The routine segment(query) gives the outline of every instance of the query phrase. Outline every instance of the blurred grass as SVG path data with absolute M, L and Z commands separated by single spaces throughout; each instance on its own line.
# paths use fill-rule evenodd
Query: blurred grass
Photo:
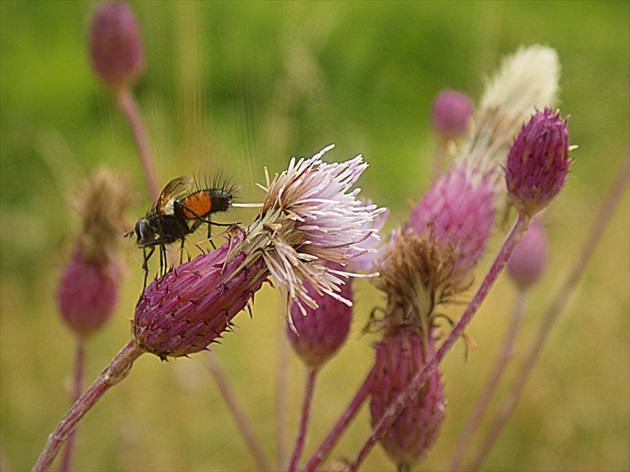
M 443 87 L 458 88 L 478 98 L 484 81 L 502 57 L 522 44 L 542 43 L 557 48 L 562 65 L 562 113 L 569 113 L 572 142 L 579 144 L 569 185 L 547 214 L 552 254 L 548 277 L 533 293 L 525 333 L 531 335 L 580 246 L 608 187 L 629 149 L 629 2 L 133 2 L 143 30 L 149 68 L 136 89 L 163 183 L 178 174 L 226 172 L 242 185 L 243 202 L 260 198 L 252 182 L 262 182 L 265 164 L 273 172 L 282 170 L 291 156 L 309 156 L 331 142 L 338 144 L 330 158 L 343 160 L 362 152 L 371 166 L 361 181 L 364 195 L 392 209 L 390 228 L 398 223 L 428 186 L 432 139 L 427 117 L 433 96 Z M 64 201 L 90 169 L 104 164 L 124 171 L 141 196 L 143 180 L 128 127 L 90 71 L 85 56 L 86 27 L 94 2 L 1 2 L 0 78 L 1 346 L 1 447 L 6 470 L 24 470 L 32 466 L 48 434 L 65 411 L 74 342 L 58 321 L 54 299 L 59 269 L 66 259 L 76 218 Z M 628 194 L 547 346 L 517 412 L 487 463 L 486 470 L 629 470 L 629 455 Z M 203 355 L 164 364 L 146 355 L 138 361 L 128 379 L 109 393 L 81 424 L 76 460 L 76 470 L 253 470 L 252 464 L 203 365 Z M 281 333 L 281 305 L 277 294 L 268 289 L 257 296 L 253 320 L 240 314 L 237 331 L 214 348 L 268 452 L 274 458 L 274 381 Z M 469 330 L 480 346 L 465 363 L 461 346 L 442 366 L 449 400 L 448 417 L 441 440 L 420 469 L 444 470 L 454 441 L 499 346 L 514 297 L 514 288 L 502 280 Z M 358 334 L 378 299 L 368 284 L 360 284 L 354 332 L 345 349 L 323 371 L 317 389 L 309 454 L 341 412 L 370 365 L 372 339 Z M 116 317 L 89 345 L 88 379 L 94 376 L 128 339 L 128 324 L 141 282 L 140 253 L 126 240 L 127 279 Z M 365 410 L 334 454 L 352 457 L 370 430 Z M 293 358 L 290 367 L 291 437 L 296 425 L 304 374 Z M 378 447 L 364 465 L 364 470 L 394 470 Z M 142 215 L 150 203 L 144 196 L 129 220 Z M 247 222 L 252 213 L 234 211 L 230 217 Z

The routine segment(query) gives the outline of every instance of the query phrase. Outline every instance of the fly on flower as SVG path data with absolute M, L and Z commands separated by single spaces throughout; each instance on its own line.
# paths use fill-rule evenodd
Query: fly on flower
M 136 236 L 138 246 L 142 247 L 144 252 L 143 268 L 145 271 L 144 288 L 148 277 L 148 261 L 158 245 L 160 252 L 160 275 L 164 274 L 167 265 L 166 252 L 166 245 L 181 241 L 182 254 L 186 236 L 193 233 L 204 223 L 208 225 L 208 238 L 211 238 L 211 226 L 227 226 L 231 225 L 212 222 L 210 217 L 211 213 L 227 211 L 232 205 L 232 198 L 235 187 L 227 184 L 214 188 L 200 189 L 191 193 L 193 178 L 187 174 L 170 181 L 163 189 L 156 203 L 148 213 L 137 221 L 134 230 L 124 236 Z

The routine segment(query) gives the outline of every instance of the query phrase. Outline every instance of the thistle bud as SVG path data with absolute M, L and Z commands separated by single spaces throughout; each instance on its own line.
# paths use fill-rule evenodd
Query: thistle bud
M 89 51 L 92 67 L 101 80 L 115 92 L 121 89 L 132 85 L 144 69 L 144 55 L 140 35 L 140 31 L 132 10 L 126 3 L 108 2 L 98 6 L 94 14 L 90 28 Z
M 562 118 L 558 111 L 555 115 L 549 107 L 541 111 L 537 111 L 523 127 L 516 139 L 509 152 L 506 168 L 506 179 L 508 193 L 519 211 L 531 217 L 548 205 L 553 198 L 560 192 L 566 182 L 571 160 L 569 156 L 569 139 L 567 129 L 567 120 Z
M 544 270 L 547 260 L 547 245 L 543 226 L 538 219 L 534 219 L 529 226 L 527 231 L 516 246 L 509 259 L 506 268 L 509 275 L 513 280 L 521 289 L 525 289 L 538 281 Z
M 437 134 L 441 136 L 445 139 L 452 139 L 464 134 L 467 130 L 470 118 L 474 110 L 474 106 L 472 101 L 468 96 L 461 92 L 455 90 L 445 89 L 438 94 L 434 101 L 432 111 L 432 125 Z
M 349 333 L 352 319 L 352 307 L 336 298 L 326 294 L 318 295 L 310 285 L 307 289 L 309 295 L 317 302 L 318 308 L 305 307 L 306 315 L 302 314 L 298 307 L 294 305 L 291 310 L 291 322 L 287 327 L 287 335 L 295 351 L 304 363 L 311 368 L 317 368 L 323 365 L 344 343 Z M 345 284 L 341 286 L 340 297 L 348 301 L 352 301 L 351 279 L 347 279 Z
M 445 417 L 445 404 L 444 393 L 439 371 L 437 368 L 415 397 L 405 408 L 380 440 L 381 445 L 396 464 L 400 470 L 407 470 L 419 460 L 427 455 L 437 440 Z M 406 327 L 388 335 L 375 346 L 376 354 L 370 386 L 370 409 L 372 426 L 375 426 L 398 395 L 407 388 L 411 380 L 435 354 L 432 336 L 427 337 L 427 342 L 410 327 Z
M 151 283 L 146 289 L 138 303 L 132 325 L 132 336 L 137 345 L 146 351 L 155 354 L 161 358 L 186 356 L 204 350 L 211 343 L 217 340 L 231 327 L 233 318 L 243 309 L 248 306 L 254 295 L 267 279 L 268 273 L 261 258 L 250 266 L 242 267 L 245 255 L 241 253 L 229 257 L 231 247 L 235 244 L 236 240 L 232 239 L 213 252 L 202 255 L 169 271 L 164 277 Z
M 122 215 L 130 201 L 130 194 L 126 181 L 116 174 L 102 169 L 95 173 L 80 191 L 81 199 L 76 199 L 74 203 L 81 217 L 83 227 L 76 237 L 71 260 L 62 273 L 58 294 L 58 305 L 61 316 L 70 329 L 80 336 L 88 336 L 103 325 L 112 314 L 118 298 L 118 293 L 120 266 L 116 254 L 116 248 L 123 226 Z

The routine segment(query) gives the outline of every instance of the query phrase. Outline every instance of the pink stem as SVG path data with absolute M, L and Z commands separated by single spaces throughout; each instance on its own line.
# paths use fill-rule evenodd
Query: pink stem
M 221 367 L 216 357 L 209 352 L 206 358 L 207 366 L 216 383 L 244 441 L 250 452 L 259 470 L 263 471 L 272 469 L 253 433 L 251 427 L 237 401 L 233 390 L 229 385 Z
M 372 433 L 348 470 L 356 471 L 371 449 L 384 434 L 409 402 L 415 397 L 433 372 L 461 335 L 477 311 L 504 267 L 514 248 L 526 230 L 530 220 L 528 216 L 520 214 L 518 218 L 503 244 L 497 256 L 486 277 L 464 313 L 433 358 L 413 377 L 408 387 L 394 401 L 374 427 Z
M 489 376 L 484 389 L 473 409 L 468 421 L 464 427 L 456 444 L 452 449 L 455 451 L 454 457 L 448 470 L 457 470 L 461 464 L 464 454 L 488 409 L 491 402 L 495 395 L 501 380 L 502 379 L 513 353 L 515 341 L 520 328 L 523 316 L 526 295 L 524 291 L 520 291 L 517 299 L 516 304 L 512 318 L 501 353 L 499 355 L 493 370 Z
M 71 395 L 71 400 L 73 404 L 81 395 L 83 388 L 83 384 L 85 360 L 85 353 L 86 343 L 84 338 L 78 338 L 77 340 L 75 364 L 75 372 Z M 66 442 L 62 458 L 60 469 L 61 472 L 66 472 L 70 470 L 70 466 L 74 449 L 74 444 L 76 439 L 77 429 L 75 429 L 70 434 Z
M 281 318 L 281 325 L 280 330 L 279 349 L 278 370 L 276 382 L 276 430 L 277 453 L 278 469 L 282 470 L 286 469 L 288 463 L 287 458 L 288 445 L 287 438 L 287 420 L 288 390 L 289 358 L 289 342 L 288 338 L 285 334 L 287 320 L 286 316 Z
M 48 437 L 46 444 L 32 470 L 34 472 L 43 472 L 48 470 L 62 445 L 84 416 L 108 390 L 126 377 L 134 362 L 144 352 L 131 340 L 116 356 L 112 361 L 101 373 L 94 382 L 79 398 L 71 407 L 52 433 Z
M 115 93 L 115 97 L 123 113 L 129 122 L 136 142 L 148 189 L 152 201 L 156 202 L 159 196 L 160 191 L 157 182 L 156 173 L 148 142 L 141 118 L 140 113 L 135 100 L 129 88 L 125 87 Z
M 566 306 L 569 297 L 573 292 L 586 266 L 602 237 L 604 232 L 625 192 L 630 174 L 630 157 L 625 162 L 619 174 L 604 203 L 603 207 L 594 223 L 584 246 L 574 266 L 550 307 L 540 327 L 516 379 L 499 410 L 483 441 L 479 452 L 467 470 L 478 470 L 484 461 L 510 416 L 516 405 L 532 372 L 534 365 L 545 343 L 553 325 L 562 311 Z
M 302 409 L 300 422 L 294 450 L 288 469 L 289 472 L 296 472 L 303 449 L 306 437 L 315 385 L 318 369 L 316 368 L 308 368 Z
M 314 472 L 320 464 L 326 459 L 336 444 L 342 434 L 356 415 L 368 395 L 372 375 L 372 371 L 370 371 L 349 405 L 328 435 L 304 467 L 303 472 Z

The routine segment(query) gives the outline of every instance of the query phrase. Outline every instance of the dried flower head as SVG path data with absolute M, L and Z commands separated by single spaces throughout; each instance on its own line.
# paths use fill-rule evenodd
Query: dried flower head
M 82 227 L 76 239 L 71 260 L 63 271 L 58 292 L 58 304 L 60 313 L 65 323 L 79 336 L 88 336 L 104 324 L 113 312 L 118 296 L 120 264 L 115 253 L 123 224 L 123 213 L 129 204 L 131 193 L 125 180 L 119 175 L 107 170 L 101 170 L 96 172 L 82 188 L 80 194 L 82 198 L 76 198 L 74 203 L 81 217 Z
M 544 229 L 542 224 L 539 219 L 534 219 L 530 224 L 527 231 L 516 246 L 509 259 L 506 268 L 509 275 L 516 284 L 522 289 L 529 287 L 538 281 L 544 271 L 546 265 L 548 252 Z
M 567 128 L 567 120 L 562 118 L 558 112 L 554 114 L 551 108 L 546 107 L 543 111 L 537 111 L 523 128 L 517 137 L 509 152 L 505 173 L 508 192 L 517 209 L 521 212 L 531 217 L 547 206 L 550 202 L 560 191 L 566 182 L 571 160 L 569 156 L 569 140 Z
M 142 348 L 163 358 L 187 355 L 204 349 L 230 326 L 234 316 L 249 304 L 255 293 L 270 276 L 286 288 L 289 302 L 295 303 L 302 314 L 306 312 L 305 306 L 316 308 L 317 303 L 307 290 L 307 284 L 317 294 L 327 294 L 344 303 L 352 305 L 340 292 L 347 277 L 352 274 L 344 270 L 330 269 L 327 264 L 336 263 L 344 267 L 351 260 L 364 252 L 360 244 L 371 238 L 378 238 L 376 231 L 366 223 L 385 211 L 363 203 L 356 198 L 358 190 L 349 190 L 366 167 L 360 156 L 344 163 L 324 163 L 320 158 L 330 147 L 309 159 L 292 160 L 288 169 L 266 184 L 267 195 L 259 215 L 249 227 L 241 229 L 216 251 L 202 255 L 190 262 L 183 264 L 149 285 L 139 301 L 133 321 L 133 338 Z
M 474 110 L 474 106 L 472 101 L 468 96 L 461 92 L 449 89 L 445 89 L 438 94 L 434 101 L 432 109 L 432 124 L 435 131 L 445 139 L 452 139 L 464 134 L 467 131 L 470 118 Z
M 479 108 L 472 118 L 472 129 L 469 137 L 463 144 L 459 160 L 479 168 L 481 173 L 494 172 L 496 189 L 504 193 L 501 180 L 501 167 L 504 163 L 508 150 L 524 121 L 529 117 L 536 107 L 543 107 L 554 102 L 559 88 L 558 84 L 560 72 L 560 67 L 556 51 L 551 48 L 539 45 L 523 47 L 504 59 L 498 72 L 488 81 Z
M 107 2 L 98 6 L 95 11 L 90 28 L 89 49 L 91 64 L 99 78 L 114 91 L 131 86 L 144 69 L 144 55 L 140 35 L 140 31 L 132 10 L 127 4 L 119 2 Z
M 428 454 L 438 438 L 445 416 L 445 398 L 439 370 L 435 369 L 416 397 L 409 403 L 380 440 L 381 445 L 396 464 L 400 470 L 409 470 L 411 466 Z M 376 356 L 370 383 L 370 409 L 372 426 L 376 425 L 398 395 L 406 389 L 412 379 L 435 354 L 433 339 L 429 336 L 427 341 L 411 327 L 405 327 L 387 336 L 375 346 Z

